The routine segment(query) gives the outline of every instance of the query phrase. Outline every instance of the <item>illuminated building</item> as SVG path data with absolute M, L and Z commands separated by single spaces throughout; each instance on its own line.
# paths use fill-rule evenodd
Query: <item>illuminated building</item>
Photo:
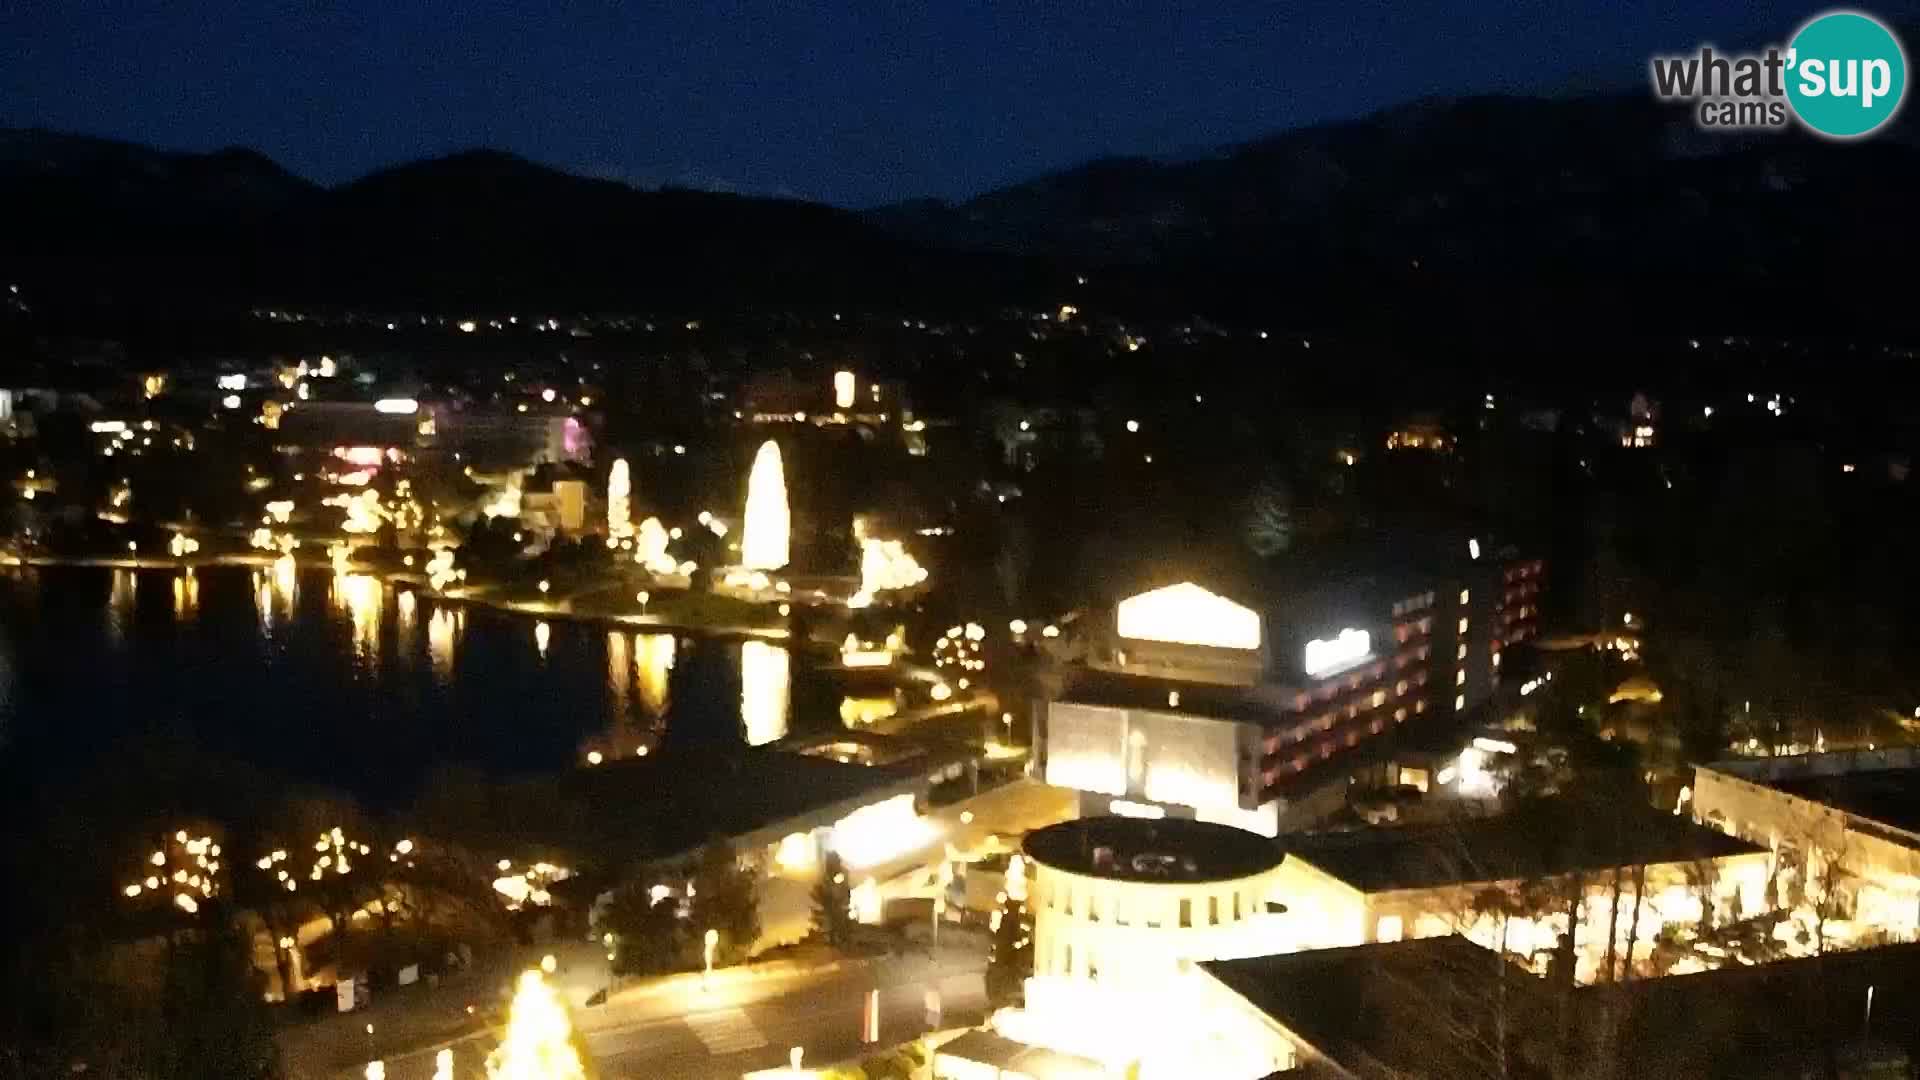
M 1901 748 L 1730 760 L 1697 767 L 1690 800 L 1691 812 L 1700 823 L 1774 850 L 1784 872 L 1814 886 L 1826 875 L 1844 880 L 1825 931 L 1830 940 L 1844 943 L 1862 935 L 1879 933 L 1910 941 L 1920 934 L 1920 750 Z
M 1026 837 L 1023 849 L 1035 868 L 1029 894 L 1035 925 L 1034 972 L 1036 977 L 1073 976 L 1149 988 L 1179 971 L 1185 962 L 1260 951 L 1264 941 L 1256 926 L 1268 918 L 1267 906 L 1283 856 L 1280 847 L 1242 830 L 1202 822 L 1108 817 L 1079 819 L 1039 829 Z
M 1542 564 L 1505 555 L 1473 560 L 1464 542 L 1439 546 L 1455 554 L 1424 567 L 1362 572 L 1358 555 L 1345 568 L 1307 568 L 1296 579 L 1238 584 L 1235 600 L 1191 580 L 1147 590 L 1119 601 L 1110 619 L 1086 619 L 1054 652 L 1082 662 L 1070 669 L 1063 690 L 1036 714 L 1035 761 L 1040 779 L 1082 792 L 1081 813 L 1104 814 L 1114 800 L 1152 808 L 1158 813 L 1236 825 L 1269 835 L 1312 826 L 1346 806 L 1350 785 L 1394 787 L 1404 782 L 1392 759 L 1393 732 L 1459 727 L 1498 693 L 1503 650 L 1536 635 Z
M 1027 981 L 1024 1007 L 995 1014 L 996 1034 L 1016 1043 L 1099 1062 L 1113 1075 L 1168 1078 L 1196 1076 L 1261 1078 L 1294 1064 L 1294 1047 L 1279 1032 L 1245 1010 L 1223 1008 L 1195 967 L 1203 961 L 1272 952 L 1272 886 L 1283 855 L 1277 846 L 1241 830 L 1193 821 L 1104 818 L 1064 822 L 1029 834 L 1023 847 L 1034 869 L 1027 900 L 1034 919 L 1034 976 Z M 942 1049 L 953 1058 L 1000 1058 L 1011 1048 L 991 1043 Z M 958 1060 L 943 1076 L 971 1076 Z
M 1477 818 L 1437 824 L 1288 836 L 1288 856 L 1276 875 L 1275 895 L 1286 902 L 1285 929 L 1279 936 L 1293 949 L 1341 948 L 1368 943 L 1460 934 L 1489 949 L 1501 947 L 1542 975 L 1567 921 L 1565 898 L 1580 882 L 1582 918 L 1575 934 L 1577 979 L 1592 982 L 1605 961 L 1614 869 L 1622 868 L 1623 892 L 1615 943 L 1622 957 L 1632 936 L 1636 968 L 1646 966 L 1664 927 L 1699 925 L 1704 908 L 1722 919 L 1764 911 L 1769 852 L 1670 814 L 1646 809 L 1618 827 L 1579 832 L 1560 845 L 1542 845 L 1515 816 Z M 1502 921 L 1488 896 L 1525 897 L 1534 885 L 1563 900 Z M 1644 881 L 1644 894 L 1635 905 L 1634 881 Z M 1708 882 L 1700 881 L 1701 866 L 1712 866 Z M 1630 932 L 1637 907 L 1638 931 Z

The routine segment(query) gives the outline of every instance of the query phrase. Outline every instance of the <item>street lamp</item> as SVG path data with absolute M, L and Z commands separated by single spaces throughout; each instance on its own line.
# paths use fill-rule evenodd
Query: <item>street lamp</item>
M 713 965 L 714 955 L 719 937 L 717 930 L 709 928 L 705 931 L 703 939 L 704 966 L 702 986 L 703 990 L 709 989 Z
M 636 594 L 636 601 L 641 605 L 643 614 L 645 614 L 647 606 L 650 600 L 650 593 L 646 591 L 641 591 Z

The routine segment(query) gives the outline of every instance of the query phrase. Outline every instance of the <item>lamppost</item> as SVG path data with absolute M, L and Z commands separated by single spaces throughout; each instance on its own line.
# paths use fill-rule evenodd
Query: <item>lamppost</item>
M 714 955 L 719 936 L 717 930 L 709 928 L 705 931 L 703 941 L 704 965 L 702 987 L 703 991 L 709 990 L 713 965 Z
M 643 616 L 646 612 L 647 606 L 650 600 L 650 593 L 646 591 L 641 591 L 636 594 L 636 600 L 641 605 Z

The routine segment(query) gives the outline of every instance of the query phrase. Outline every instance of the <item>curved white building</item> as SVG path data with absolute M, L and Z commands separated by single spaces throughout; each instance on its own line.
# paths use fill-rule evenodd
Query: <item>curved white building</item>
M 1185 969 L 1187 962 L 1253 955 L 1269 951 L 1267 904 L 1284 854 L 1271 840 L 1227 826 L 1185 819 L 1079 818 L 1029 834 L 1024 848 L 1035 869 L 1029 898 L 1035 926 L 1035 976 L 1078 976 L 1109 984 L 1161 981 Z

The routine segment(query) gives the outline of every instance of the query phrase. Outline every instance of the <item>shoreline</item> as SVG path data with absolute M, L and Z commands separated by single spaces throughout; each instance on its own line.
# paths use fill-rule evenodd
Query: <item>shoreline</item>
M 727 640 L 756 640 L 780 644 L 796 651 L 811 649 L 813 643 L 793 641 L 790 631 L 783 627 L 700 624 L 653 615 L 583 612 L 545 602 L 532 602 L 493 598 L 483 595 L 435 591 L 425 577 L 414 570 L 384 571 L 372 568 L 355 568 L 349 573 L 377 578 L 387 585 L 403 585 L 424 598 L 441 603 L 473 607 L 540 620 L 558 619 L 645 632 L 700 634 Z M 174 572 L 216 568 L 270 569 L 282 556 L 263 553 L 234 553 L 207 557 L 79 556 L 15 555 L 2 565 L 41 568 L 68 568 Z M 330 560 L 304 559 L 295 556 L 296 569 L 333 571 Z

